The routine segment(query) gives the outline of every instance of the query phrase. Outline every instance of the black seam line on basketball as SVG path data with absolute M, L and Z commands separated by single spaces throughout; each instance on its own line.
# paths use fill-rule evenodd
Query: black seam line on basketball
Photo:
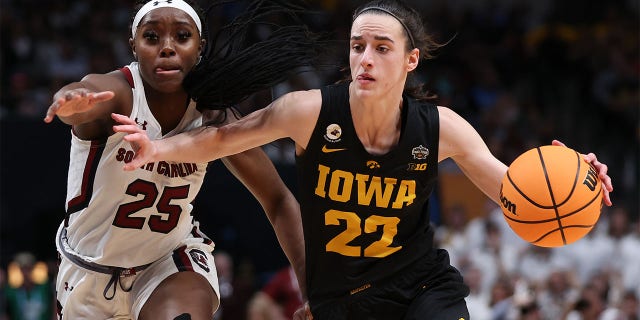
M 537 239 L 530 242 L 533 244 L 535 244 L 543 240 L 544 238 L 557 231 L 561 229 L 559 228 L 557 228 L 546 233 Z M 591 228 L 596 225 L 595 224 L 595 223 L 591 225 L 572 225 L 564 226 L 563 229 L 579 228 L 580 229 Z
M 581 207 L 573 211 L 566 214 L 560 216 L 560 220 L 571 216 L 579 212 L 593 203 L 597 199 L 601 196 L 602 185 L 600 183 L 600 187 L 591 200 L 587 203 Z M 551 222 L 557 219 L 553 218 L 542 220 L 529 221 L 525 220 L 521 220 L 515 219 L 510 216 L 503 213 L 503 216 L 507 219 L 514 222 L 525 224 L 535 224 Z M 546 208 L 549 209 L 551 208 Z
M 543 206 L 537 203 L 530 198 L 525 194 L 522 191 L 515 183 L 512 179 L 509 172 L 507 170 L 507 177 L 509 181 L 511 184 L 520 195 L 533 205 L 539 208 L 545 209 L 549 209 L 554 208 L 551 206 Z
M 532 199 L 527 196 L 517 185 L 513 180 L 510 175 L 509 171 L 507 171 L 507 176 L 508 180 L 510 183 L 519 194 L 529 202 L 529 203 L 538 208 L 545 209 L 552 209 L 556 207 L 557 206 L 551 205 L 552 206 L 547 206 L 539 204 Z
M 579 178 L 581 167 L 581 159 L 580 155 L 576 152 L 574 152 L 576 156 L 576 160 L 577 162 L 576 166 L 577 168 L 572 187 L 569 193 L 565 199 L 557 204 L 557 208 L 568 202 L 575 190 L 579 180 Z
M 564 232 L 561 219 L 558 212 L 557 205 L 553 192 L 547 170 L 543 155 L 542 156 L 541 147 L 536 148 L 539 157 L 540 163 L 541 163 L 545 179 L 551 199 L 551 201 L 554 207 L 553 209 L 555 213 L 557 221 L 563 242 L 563 246 L 567 244 L 566 239 Z

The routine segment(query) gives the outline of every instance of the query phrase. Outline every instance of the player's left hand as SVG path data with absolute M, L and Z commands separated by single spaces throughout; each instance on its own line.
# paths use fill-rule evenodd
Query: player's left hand
M 604 204 L 608 206 L 613 206 L 610 198 L 610 193 L 613 189 L 611 178 L 607 175 L 608 167 L 606 164 L 599 162 L 595 154 L 593 153 L 589 153 L 587 154 L 582 154 L 583 158 L 594 167 L 598 174 L 598 176 L 602 183 L 603 187 L 603 198 Z M 553 140 L 551 145 L 567 147 L 565 144 L 557 140 Z

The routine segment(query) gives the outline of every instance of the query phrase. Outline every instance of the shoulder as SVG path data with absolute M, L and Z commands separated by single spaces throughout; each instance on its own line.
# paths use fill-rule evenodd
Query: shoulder
M 313 89 L 311 90 L 295 91 L 287 93 L 277 100 L 282 99 L 284 104 L 293 104 L 297 105 L 310 106 L 318 104 L 322 102 L 321 91 L 318 89 Z
M 322 97 L 319 89 L 315 89 L 311 90 L 295 91 L 286 94 L 275 100 L 272 105 L 276 112 L 285 112 L 289 114 L 297 114 L 301 115 L 308 114 L 315 110 L 319 111 L 322 103 Z
M 118 91 L 125 90 L 130 91 L 131 87 L 125 76 L 122 71 L 118 70 L 113 71 L 108 73 L 102 74 L 89 74 L 84 77 L 81 81 L 93 89 L 97 91 Z
M 461 124 L 467 124 L 467 121 L 463 118 L 457 113 L 449 107 L 441 106 L 437 106 L 438 113 L 441 130 L 446 130 L 450 132 L 449 128 L 452 128 L 453 131 L 455 131 L 455 127 L 459 126 Z

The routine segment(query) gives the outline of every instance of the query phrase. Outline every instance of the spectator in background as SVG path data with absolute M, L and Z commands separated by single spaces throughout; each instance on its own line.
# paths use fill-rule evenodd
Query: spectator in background
M 462 261 L 469 253 L 470 240 L 467 235 L 466 230 L 468 219 L 468 214 L 465 208 L 462 204 L 453 204 L 449 207 L 444 209 L 445 211 L 442 215 L 443 223 L 436 228 L 434 238 L 438 246 L 448 251 L 449 252 L 452 265 L 460 266 Z
M 37 262 L 35 256 L 28 252 L 21 252 L 16 254 L 8 269 L 8 284 L 4 291 L 4 297 L 6 301 L 7 313 L 9 319 L 16 320 L 52 320 L 54 313 L 54 308 L 53 304 L 54 298 L 53 291 L 48 278 L 45 264 L 41 262 Z
M 302 295 L 293 269 L 290 265 L 281 269 L 273 275 L 269 281 L 254 295 L 248 306 L 248 320 L 291 320 L 296 310 L 303 305 Z
M 515 320 L 517 316 L 517 307 L 514 302 L 514 286 L 513 279 L 509 277 L 499 277 L 493 284 L 490 295 L 489 305 L 491 309 L 491 320 Z
M 640 320 L 640 303 L 638 295 L 634 291 L 630 290 L 624 293 L 621 303 L 620 301 L 619 309 L 624 316 L 626 320 Z
M 489 300 L 490 294 L 487 289 L 483 291 L 482 284 L 484 275 L 482 270 L 470 263 L 461 270 L 463 274 L 464 283 L 468 286 L 470 291 L 469 295 L 465 298 L 470 315 L 472 315 L 474 320 L 492 320 L 491 315 L 491 309 L 489 306 Z
M 553 270 L 544 283 L 541 283 L 539 288 L 537 290 L 537 301 L 540 306 L 543 306 L 541 312 L 545 319 L 561 319 L 568 308 L 573 305 L 578 298 L 579 290 L 575 281 L 575 275 L 567 270 L 561 268 L 557 268 Z
M 625 320 L 619 316 L 619 310 L 607 307 L 606 297 L 600 289 L 592 286 L 587 286 L 581 290 L 580 298 L 575 303 L 572 308 L 568 313 L 565 319 L 568 320 Z
M 214 320 L 232 320 L 245 319 L 247 307 L 252 295 L 255 291 L 255 282 L 253 266 L 249 260 L 243 259 L 238 262 L 227 251 L 214 251 L 214 261 L 216 265 L 218 275 L 220 290 L 220 307 L 214 316 Z

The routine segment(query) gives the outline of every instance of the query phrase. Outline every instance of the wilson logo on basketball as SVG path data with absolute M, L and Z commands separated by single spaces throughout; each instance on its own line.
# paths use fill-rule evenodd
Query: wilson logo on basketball
M 595 191 L 598 180 L 596 171 L 595 170 L 591 165 L 583 182 L 584 185 L 588 187 L 591 191 Z
M 501 188 L 500 195 L 500 202 L 504 209 L 511 213 L 515 215 L 517 215 L 516 210 L 516 204 L 512 202 L 504 196 Z

